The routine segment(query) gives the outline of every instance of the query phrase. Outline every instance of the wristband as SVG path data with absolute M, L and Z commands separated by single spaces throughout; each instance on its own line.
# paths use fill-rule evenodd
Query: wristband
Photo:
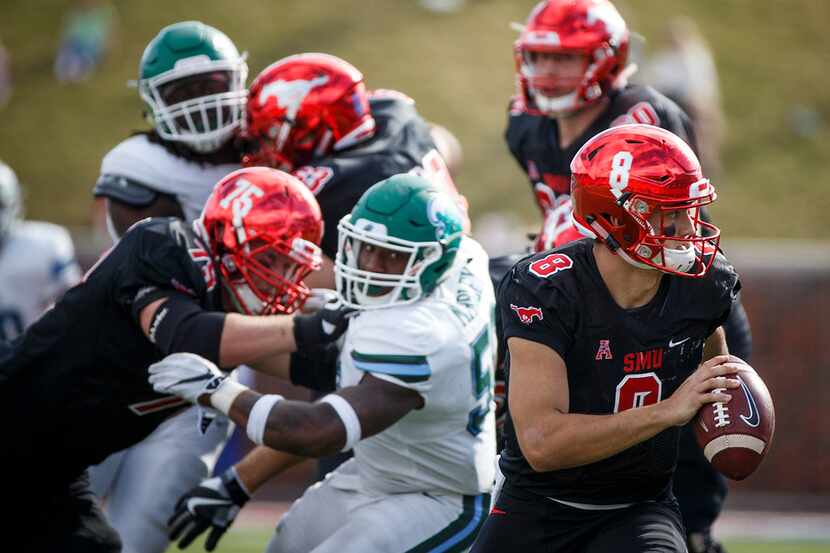
M 262 445 L 267 422 L 268 416 L 275 404 L 284 399 L 282 395 L 270 394 L 259 398 L 252 408 L 248 416 L 247 430 L 247 434 L 250 440 L 258 445 Z
M 346 431 L 346 443 L 341 451 L 347 451 L 352 449 L 354 445 L 361 439 L 362 428 L 358 417 L 354 409 L 347 400 L 341 396 L 334 394 L 329 394 L 322 398 L 320 402 L 329 404 L 335 411 L 343 423 Z
M 227 416 L 235 399 L 243 392 L 249 390 L 249 388 L 227 377 L 210 396 L 210 402 L 212 406 Z
M 252 494 L 247 488 L 242 480 L 239 476 L 234 465 L 221 475 L 221 480 L 230 497 L 236 505 L 241 506 L 245 504 L 250 498 Z

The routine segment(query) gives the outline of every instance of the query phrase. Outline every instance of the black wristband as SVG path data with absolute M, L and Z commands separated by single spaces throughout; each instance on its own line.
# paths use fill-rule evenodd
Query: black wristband
M 239 481 L 238 476 L 232 466 L 221 475 L 221 480 L 226 489 L 231 500 L 237 505 L 241 507 L 250 499 L 250 497 Z

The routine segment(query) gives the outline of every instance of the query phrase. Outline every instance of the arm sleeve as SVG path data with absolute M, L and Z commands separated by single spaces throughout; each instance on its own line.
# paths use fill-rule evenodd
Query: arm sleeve
M 556 288 L 545 289 L 546 296 L 543 302 L 538 292 L 531 290 L 515 276 L 522 265 L 513 268 L 500 284 L 498 294 L 498 305 L 504 341 L 511 337 L 517 337 L 539 343 L 553 349 L 564 359 L 573 345 L 574 333 L 564 319 L 568 308 L 567 303 Z
M 226 315 L 222 312 L 214 312 L 206 311 L 191 298 L 179 293 L 173 292 L 167 296 L 168 300 L 161 304 L 155 313 L 149 329 L 149 338 L 164 355 L 181 352 L 193 353 L 210 360 L 215 364 L 219 364 L 220 343 Z

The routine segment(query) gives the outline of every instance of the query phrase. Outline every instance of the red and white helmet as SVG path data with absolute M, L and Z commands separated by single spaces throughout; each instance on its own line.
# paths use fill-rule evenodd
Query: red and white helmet
M 629 124 L 611 128 L 594 136 L 577 152 L 570 166 L 572 174 L 571 188 L 574 221 L 583 233 L 594 236 L 605 243 L 613 251 L 635 266 L 656 269 L 668 273 L 691 277 L 704 276 L 715 257 L 720 238 L 720 229 L 700 219 L 700 208 L 716 200 L 715 189 L 702 174 L 700 163 L 691 148 L 680 138 L 667 130 L 649 125 Z M 694 230 L 687 236 L 666 235 L 664 229 L 664 216 L 686 209 Z M 653 226 L 649 221 L 659 215 L 659 223 Z
M 311 271 L 319 269 L 321 262 L 319 244 L 323 234 L 323 223 L 320 208 L 314 196 L 301 181 L 283 171 L 262 167 L 235 170 L 217 183 L 205 206 L 200 219 L 195 224 L 198 233 L 206 240 L 224 287 L 238 311 L 245 314 L 264 315 L 292 312 L 303 305 L 310 292 L 302 281 Z
M 531 113 L 555 116 L 571 113 L 599 100 L 613 88 L 622 84 L 620 77 L 627 64 L 629 41 L 629 33 L 625 22 L 616 9 L 608 0 L 546 0 L 535 6 L 514 45 L 518 92 L 523 109 Z M 545 74 L 534 68 L 533 55 L 539 53 L 584 53 L 587 60 L 585 71 L 580 78 L 565 81 L 555 75 Z M 565 95 L 553 97 L 545 95 L 542 91 L 550 88 L 572 90 Z
M 311 160 L 354 145 L 372 136 L 375 128 L 375 122 L 370 110 L 368 96 L 362 74 L 348 62 L 331 55 L 316 53 L 306 53 L 287 57 L 274 63 L 261 72 L 250 86 L 244 136 L 251 141 L 252 151 L 242 159 L 245 165 L 264 165 L 289 171 L 306 164 Z

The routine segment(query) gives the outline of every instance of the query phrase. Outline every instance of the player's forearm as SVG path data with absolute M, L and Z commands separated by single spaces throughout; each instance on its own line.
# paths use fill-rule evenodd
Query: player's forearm
M 263 446 L 257 446 L 244 457 L 235 467 L 238 476 L 245 488 L 252 494 L 266 482 L 279 474 L 305 460 L 307 458 L 279 451 Z
M 254 364 L 268 357 L 283 353 L 290 353 L 296 350 L 294 338 L 292 318 L 287 316 L 276 316 L 258 317 L 229 313 L 226 317 L 220 343 L 219 366 L 228 367 L 243 364 Z
M 346 433 L 343 424 L 332 408 L 326 404 L 281 400 L 271 408 L 262 441 L 263 445 L 284 452 L 303 457 L 321 457 L 339 452 L 346 444 Z M 231 419 L 243 428 L 247 428 L 251 411 L 254 405 L 262 396 L 255 392 L 249 390 L 240 394 L 234 401 L 228 414 Z
M 526 429 L 517 425 L 516 430 L 522 452 L 534 470 L 541 472 L 564 469 L 589 464 L 612 456 L 652 437 L 670 426 L 662 408 L 659 404 L 625 411 L 611 415 L 587 415 L 556 412 L 537 417 L 537 421 Z

